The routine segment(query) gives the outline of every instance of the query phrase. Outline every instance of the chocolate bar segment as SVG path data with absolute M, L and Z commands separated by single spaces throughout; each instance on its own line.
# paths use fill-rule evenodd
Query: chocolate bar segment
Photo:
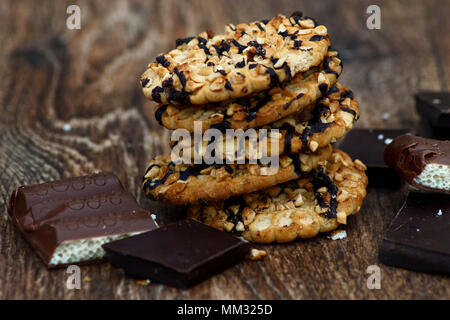
M 450 141 L 443 141 L 418 137 L 410 134 L 406 134 L 396 138 L 391 144 L 386 147 L 384 154 L 384 158 L 387 165 L 392 168 L 406 181 L 410 184 L 418 188 L 450 194 Z
M 99 260 L 103 258 L 105 254 L 101 245 L 107 242 L 154 229 L 156 225 L 148 212 L 139 207 L 135 199 L 130 193 L 126 192 L 117 177 L 109 172 L 95 175 L 74 178 L 37 185 L 22 186 L 14 190 L 10 199 L 8 211 L 13 221 L 47 266 L 52 268 L 70 264 Z
M 176 287 L 187 288 L 240 261 L 248 254 L 250 248 L 248 243 L 242 241 L 232 236 L 193 220 L 183 220 L 149 232 L 103 245 L 113 266 L 124 269 L 126 273 L 136 278 L 149 279 L 153 281 L 170 285 Z
M 421 117 L 430 123 L 433 128 L 443 128 L 450 129 L 450 92 L 422 92 L 415 95 L 416 104 L 416 108 Z
M 434 193 L 421 193 L 413 192 L 408 195 L 405 203 L 395 218 L 384 237 L 379 252 L 379 258 L 381 262 L 388 265 L 400 267 L 423 272 L 437 272 L 450 274 L 450 243 L 449 239 L 450 231 L 450 195 Z
M 347 134 L 342 142 L 340 143 L 339 148 L 350 155 L 354 159 L 360 159 L 368 168 L 367 172 L 369 179 L 369 185 L 374 186 L 391 187 L 395 188 L 399 187 L 402 183 L 395 171 L 388 167 L 385 163 L 383 157 L 385 147 L 396 137 L 409 132 L 409 130 L 403 129 L 354 129 Z

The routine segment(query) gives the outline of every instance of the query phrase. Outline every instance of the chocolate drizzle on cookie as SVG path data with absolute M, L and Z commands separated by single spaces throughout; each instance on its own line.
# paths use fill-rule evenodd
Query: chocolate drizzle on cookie
M 166 104 L 161 106 L 156 110 L 155 114 L 155 118 L 160 125 L 163 125 L 162 120 L 162 116 L 163 114 L 166 110 L 168 106 L 168 104 Z

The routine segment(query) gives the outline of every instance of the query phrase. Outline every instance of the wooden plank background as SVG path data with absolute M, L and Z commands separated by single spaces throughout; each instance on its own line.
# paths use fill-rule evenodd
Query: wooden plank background
M 284 245 L 265 246 L 269 256 L 258 262 L 247 261 L 188 290 L 178 290 L 155 284 L 141 286 L 105 263 L 82 267 L 82 290 L 66 290 L 66 270 L 48 271 L 7 218 L 6 205 L 10 192 L 19 185 L 90 173 L 96 170 L 111 170 L 117 174 L 144 207 L 152 209 L 161 224 L 179 217 L 180 209 L 162 207 L 145 199 L 139 187 L 141 176 L 147 161 L 152 157 L 168 150 L 168 134 L 159 127 L 152 116 L 152 104 L 145 99 L 138 84 L 138 77 L 157 54 L 173 47 L 176 38 L 195 34 L 208 28 L 220 31 L 225 23 L 235 23 L 271 17 L 279 12 L 288 14 L 297 9 L 328 26 L 334 47 L 340 50 L 345 66 L 341 81 L 355 92 L 360 102 L 362 115 L 357 127 L 412 127 L 418 120 L 413 105 L 412 94 L 421 89 L 447 90 L 450 82 L 450 2 L 435 0 L 376 1 L 382 10 L 382 30 L 366 29 L 366 7 L 374 1 L 225 0 L 105 1 L 29 1 L 5 0 L 0 2 L 0 264 L 0 299 L 129 299 L 197 299 L 275 299 L 358 298 L 383 299 L 450 298 L 450 279 L 445 276 L 411 272 L 381 265 L 381 290 L 367 290 L 365 268 L 378 263 L 377 252 L 382 235 L 405 197 L 405 190 L 394 191 L 371 188 L 360 214 L 349 219 L 347 239 L 332 242 L 323 236 L 310 240 Z M 82 30 L 72 31 L 66 28 L 66 9 L 69 4 L 81 6 Z M 391 116 L 384 120 L 381 115 L 387 112 Z

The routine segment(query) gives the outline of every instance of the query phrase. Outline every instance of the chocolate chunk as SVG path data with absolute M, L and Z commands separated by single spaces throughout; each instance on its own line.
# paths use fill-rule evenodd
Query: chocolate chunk
M 161 103 L 161 100 L 160 93 L 163 93 L 164 91 L 165 90 L 161 87 L 157 86 L 152 91 L 152 98 L 155 102 L 160 103 Z
M 101 245 L 107 242 L 154 229 L 156 225 L 148 212 L 139 207 L 135 199 L 130 193 L 126 192 L 117 177 L 109 172 L 87 176 L 67 179 L 36 185 L 22 186 L 14 190 L 10 198 L 8 212 L 11 218 L 21 232 L 49 268 L 54 268 L 69 264 L 94 261 L 102 259 L 104 255 Z
M 147 84 L 148 84 L 150 80 L 148 78 L 144 78 L 142 79 L 141 80 L 141 85 L 144 89 L 145 88 Z
M 432 127 L 437 128 L 443 128 L 450 129 L 450 92 L 423 92 L 415 95 L 416 104 L 416 108 L 421 117 L 429 122 Z
M 403 129 L 353 129 L 348 133 L 338 147 L 350 155 L 354 159 L 360 159 L 368 168 L 367 173 L 369 177 L 369 184 L 372 186 L 377 186 L 397 188 L 402 184 L 401 180 L 395 172 L 385 164 L 383 156 L 385 147 L 396 137 L 409 132 L 409 130 Z
M 186 43 L 186 44 L 190 42 L 192 40 L 196 38 L 194 37 L 189 37 L 185 38 L 182 38 L 176 39 L 176 47 L 180 46 L 181 45 Z
M 128 274 L 134 277 L 145 279 L 181 288 L 188 288 L 221 271 L 241 261 L 249 253 L 249 244 L 240 240 L 229 234 L 219 231 L 194 220 L 185 220 L 174 223 L 153 231 L 107 244 L 103 246 L 107 253 L 112 265 L 118 268 L 122 268 Z
M 422 138 L 409 134 L 405 134 L 394 139 L 386 148 L 384 152 L 384 160 L 387 165 L 395 170 L 397 174 L 410 184 L 418 188 L 450 194 L 450 141 L 445 141 Z
M 248 46 L 242 45 L 236 40 L 234 38 L 232 41 L 233 45 L 237 47 L 238 49 L 238 53 L 242 53 L 247 47 Z
M 220 75 L 226 76 L 226 71 L 222 69 L 217 69 L 216 72 L 222 74 Z
M 229 79 L 226 79 L 225 84 L 225 88 L 230 91 L 233 91 L 233 88 L 231 84 L 228 80 Z
M 164 66 L 165 67 L 166 67 L 170 66 L 170 62 L 162 55 L 156 57 L 156 62 Z
M 294 43 L 294 48 L 298 48 L 301 47 L 302 43 L 302 40 L 295 40 Z
M 160 106 L 156 111 L 155 113 L 155 117 L 158 123 L 162 126 L 163 126 L 162 120 L 162 116 L 165 111 L 167 110 L 168 104 L 167 104 Z
M 328 89 L 328 85 L 327 83 L 323 83 L 319 85 L 319 89 L 323 96 L 324 95 L 327 93 Z
M 313 36 L 308 40 L 310 41 L 314 41 L 312 42 L 316 41 L 320 41 L 326 38 L 324 36 L 316 35 L 315 35 Z
M 407 199 L 384 236 L 379 251 L 379 258 L 382 263 L 393 266 L 424 272 L 437 272 L 450 274 L 450 243 L 449 239 L 450 229 L 450 195 L 431 193 L 417 193 L 413 192 L 408 195 Z
M 246 63 L 245 64 L 245 59 L 244 59 L 240 62 L 236 63 L 235 67 L 238 68 L 242 68 L 244 67 Z
M 203 43 L 200 43 L 199 42 L 198 47 L 204 51 L 206 55 L 211 55 L 209 48 L 204 44 Z

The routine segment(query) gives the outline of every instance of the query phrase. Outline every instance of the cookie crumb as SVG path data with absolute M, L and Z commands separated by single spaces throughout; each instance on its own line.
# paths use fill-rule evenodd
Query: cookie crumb
M 138 280 L 137 283 L 138 285 L 143 286 L 148 286 L 151 282 L 151 280 L 149 279 L 145 279 L 147 280 Z
M 335 230 L 330 234 L 329 239 L 334 240 L 341 240 L 347 237 L 347 234 L 345 230 Z
M 250 259 L 254 261 L 259 260 L 260 260 L 266 256 L 267 254 L 268 253 L 264 250 L 255 249 L 251 249 L 250 258 Z

